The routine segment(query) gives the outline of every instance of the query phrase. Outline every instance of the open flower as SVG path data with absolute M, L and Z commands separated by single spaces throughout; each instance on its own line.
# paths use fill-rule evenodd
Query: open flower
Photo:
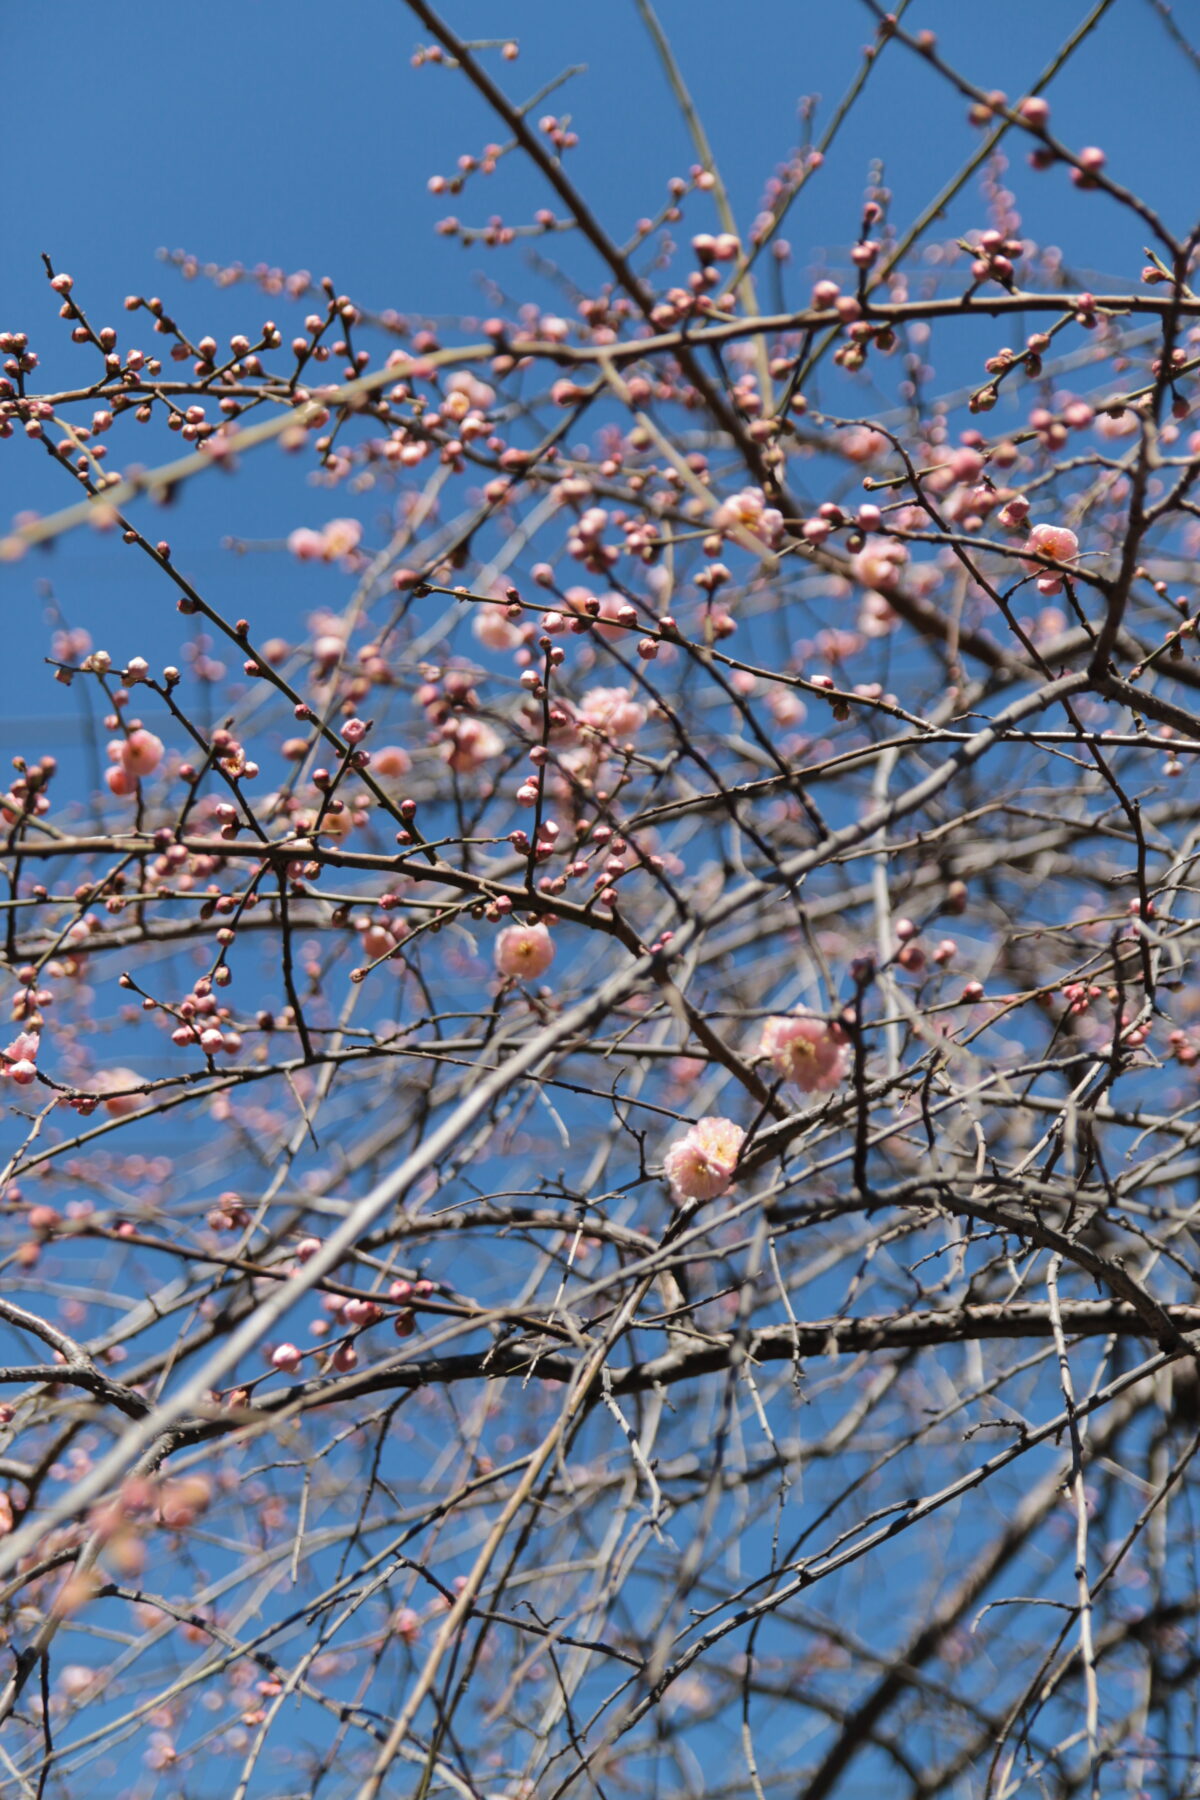
M 495 952 L 496 967 L 501 974 L 512 977 L 537 977 L 544 973 L 553 959 L 556 951 L 548 929 L 542 922 L 531 925 L 511 925 L 500 932 L 496 941 Z
M 298 527 L 289 534 L 287 541 L 289 551 L 300 560 L 329 562 L 340 561 L 343 567 L 353 568 L 357 549 L 362 537 L 362 525 L 357 519 L 331 519 L 320 532 L 307 527 Z
M 764 1024 L 759 1053 L 769 1059 L 778 1074 L 804 1092 L 829 1092 L 837 1088 L 849 1073 L 850 1045 L 841 1027 L 801 1009 L 794 1014 L 769 1018 Z
M 776 509 L 768 506 L 763 491 L 759 488 L 748 488 L 721 503 L 714 511 L 711 522 L 714 530 L 720 532 L 735 532 L 740 530 L 760 539 L 773 549 L 781 540 L 783 528 L 782 514 Z
M 143 1078 L 128 1068 L 117 1067 L 98 1072 L 94 1079 L 94 1087 L 102 1097 L 105 1110 L 111 1117 L 125 1117 L 142 1110 L 146 1103 L 142 1094 L 128 1091 L 143 1086 Z
M 324 561 L 340 560 L 344 563 L 351 557 L 361 541 L 363 525 L 356 519 L 338 518 L 328 522 L 322 531 Z
M 488 648 L 497 651 L 515 650 L 524 641 L 521 628 L 507 618 L 504 606 L 486 604 L 476 607 L 473 622 L 473 631 L 476 638 Z
M 664 1159 L 664 1171 L 676 1202 L 713 1200 L 724 1193 L 732 1182 L 745 1136 L 744 1129 L 726 1118 L 710 1116 L 699 1120 L 669 1148 Z
M 31 1032 L 21 1032 L 4 1051 L 4 1057 L 0 1064 L 0 1076 L 7 1076 L 20 1086 L 29 1085 L 37 1078 L 36 1059 L 39 1046 L 38 1034 Z
M 324 538 L 322 533 L 307 527 L 298 527 L 289 534 L 287 541 L 289 551 L 300 560 L 313 561 L 322 560 L 324 555 Z
M 632 737 L 646 721 L 646 708 L 635 700 L 628 690 L 621 688 L 593 688 L 583 694 L 579 707 L 579 723 L 613 740 Z
M 1078 554 L 1079 542 L 1075 533 L 1068 528 L 1049 524 L 1043 524 L 1033 527 L 1024 550 L 1065 563 L 1073 561 Z M 1035 583 L 1040 594 L 1050 596 L 1060 593 L 1063 585 L 1061 577 L 1042 568 Z M 1028 562 L 1026 566 L 1032 571 L 1039 571 L 1040 565 L 1035 562 Z
M 444 740 L 441 746 L 441 752 L 451 769 L 458 773 L 472 773 L 501 754 L 504 748 L 503 740 L 487 721 L 471 716 L 448 719 L 443 727 Z
M 862 548 L 851 559 L 851 573 L 854 581 L 866 589 L 885 594 L 898 586 L 902 569 L 908 558 L 908 548 L 901 542 L 877 536 L 867 538 Z

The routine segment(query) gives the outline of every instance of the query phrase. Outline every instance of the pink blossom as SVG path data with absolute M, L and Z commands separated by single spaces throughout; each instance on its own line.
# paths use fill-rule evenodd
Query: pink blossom
M 351 556 L 358 546 L 362 537 L 362 525 L 358 520 L 345 518 L 330 520 L 322 534 L 322 553 L 326 561 L 343 560 Z
M 452 372 L 445 380 L 445 389 L 448 394 L 459 393 L 464 394 L 473 408 L 485 411 L 495 402 L 496 396 L 495 389 L 466 369 Z
M 841 440 L 842 453 L 852 462 L 859 463 L 869 461 L 886 452 L 889 447 L 888 440 L 880 433 L 865 427 L 854 427 L 845 433 Z
M 889 634 L 899 625 L 899 617 L 879 590 L 866 589 L 864 593 L 857 621 L 858 632 L 865 638 L 879 638 Z
M 785 729 L 795 727 L 803 723 L 807 716 L 807 707 L 795 690 L 787 688 L 772 688 L 767 693 L 765 703 L 777 725 Z
M 1093 421 L 1093 428 L 1098 435 L 1107 440 L 1114 440 L 1135 434 L 1140 426 L 1137 414 L 1128 408 L 1116 413 L 1106 412 L 1098 412 Z
M 493 727 L 484 720 L 472 717 L 464 717 L 460 719 L 447 721 L 442 753 L 451 768 L 457 773 L 471 773 L 501 754 L 504 748 L 503 741 Z
M 864 588 L 886 594 L 899 584 L 901 567 L 908 561 L 908 549 L 901 543 L 879 537 L 869 537 L 851 560 L 851 572 L 854 580 Z
M 371 769 L 374 773 L 387 779 L 395 779 L 403 777 L 411 768 L 411 760 L 406 750 L 398 745 L 382 746 L 372 753 Z
M 775 547 L 781 539 L 783 527 L 782 514 L 776 509 L 768 507 L 762 489 L 749 487 L 722 503 L 713 514 L 712 523 L 714 530 L 727 532 L 741 530 L 761 539 L 770 547 Z
M 296 529 L 288 535 L 287 545 L 290 552 L 300 560 L 333 562 L 340 559 L 344 562 L 352 557 L 362 538 L 362 524 L 354 519 L 333 519 L 320 532 L 304 526 Z
M 555 948 L 547 927 L 542 922 L 531 925 L 512 925 L 499 932 L 495 947 L 495 962 L 499 973 L 511 977 L 538 977 L 546 971 L 554 957 Z
M 421 1632 L 421 1622 L 419 1616 L 412 1608 L 400 1606 L 392 1616 L 390 1626 L 392 1633 L 408 1644 L 415 1643 Z
M 115 796 L 126 797 L 136 791 L 136 778 L 127 772 L 122 765 L 116 764 L 105 771 L 106 784 Z
M 324 538 L 322 533 L 307 527 L 300 527 L 290 532 L 287 542 L 289 551 L 300 560 L 322 560 L 324 556 Z
M 780 1076 L 804 1092 L 830 1092 L 840 1085 L 849 1072 L 850 1048 L 843 1030 L 838 1026 L 802 1009 L 793 1014 L 769 1018 L 764 1024 L 759 1053 L 768 1058 Z
M 120 760 L 126 772 L 133 776 L 140 778 L 153 772 L 161 761 L 164 751 L 163 742 L 155 734 L 140 728 L 132 731 L 120 744 Z
M 1066 527 L 1042 523 L 1032 529 L 1024 549 L 1064 563 L 1071 562 L 1078 554 L 1079 542 L 1075 533 Z M 1062 578 L 1053 573 L 1042 569 L 1037 563 L 1029 562 L 1025 565 L 1032 571 L 1039 571 L 1036 586 L 1041 594 L 1048 596 L 1062 592 Z
M 713 1200 L 726 1192 L 732 1182 L 745 1136 L 742 1128 L 726 1118 L 708 1116 L 699 1120 L 669 1148 L 664 1159 L 664 1171 L 676 1202 Z
M 579 709 L 579 722 L 612 739 L 625 739 L 635 734 L 646 721 L 646 708 L 634 699 L 628 690 L 620 688 L 594 688 L 583 694 Z
M 0 1076 L 7 1076 L 21 1086 L 30 1085 L 37 1077 L 36 1061 L 39 1045 L 38 1035 L 33 1032 L 21 1032 L 13 1041 L 4 1053 L 5 1060 L 0 1063 Z
M 325 632 L 315 638 L 313 644 L 313 655 L 322 672 L 326 673 L 333 668 L 344 654 L 345 646 L 344 639 L 333 632 Z
M 93 648 L 93 641 L 90 634 L 81 628 L 55 630 L 51 641 L 52 655 L 58 660 L 64 662 L 73 662 L 82 661 Z
M 102 1685 L 105 1678 L 103 1672 L 86 1665 L 74 1664 L 67 1664 L 59 1670 L 58 1683 L 61 1691 L 70 1698 L 75 1699 Z
M 473 623 L 474 636 L 486 647 L 495 651 L 508 651 L 516 648 L 521 644 L 523 635 L 521 629 L 506 617 L 503 607 L 496 605 L 481 605 L 476 608 Z
M 1026 546 L 1026 550 L 1063 562 L 1069 562 L 1078 555 L 1079 542 L 1075 533 L 1066 527 L 1048 524 L 1041 524 L 1033 527 Z
M 357 825 L 364 822 L 366 816 L 360 811 L 356 812 L 346 805 L 341 811 L 327 810 L 320 823 L 320 835 L 334 840 L 339 843 L 350 835 Z M 316 814 L 309 820 L 310 826 L 315 824 Z
M 599 608 L 594 629 L 601 637 L 612 639 L 621 637 L 626 628 L 619 622 L 618 616 L 629 604 L 622 595 L 610 591 L 596 597 L 588 587 L 576 585 L 564 590 L 564 605 L 572 612 L 590 617 L 587 611 L 587 602 L 596 598 Z
M 398 940 L 386 925 L 372 921 L 362 930 L 361 941 L 364 955 L 374 962 L 390 956 L 396 948 Z
M 142 1085 L 142 1078 L 128 1068 L 118 1067 L 100 1072 L 95 1078 L 95 1087 L 99 1094 L 110 1096 L 104 1099 L 105 1110 L 111 1117 L 123 1117 L 138 1112 L 146 1103 L 140 1094 L 114 1090 L 136 1089 Z

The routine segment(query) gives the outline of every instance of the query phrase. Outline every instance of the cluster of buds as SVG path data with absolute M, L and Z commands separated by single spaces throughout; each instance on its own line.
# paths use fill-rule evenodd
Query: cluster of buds
M 914 921 L 906 917 L 895 920 L 893 928 L 896 942 L 895 962 L 909 973 L 920 973 L 926 966 L 926 953 L 917 941 L 921 933 L 920 928 Z
M 37 353 L 30 350 L 28 336 L 23 332 L 1 331 L 0 336 L 0 352 L 6 359 L 3 366 L 6 375 L 14 381 L 26 373 L 30 373 L 37 368 L 39 359 Z M 0 398 L 7 398 L 14 392 L 10 381 L 0 391 Z
M 50 801 L 47 789 L 57 769 L 57 760 L 48 754 L 32 765 L 21 757 L 15 757 L 12 764 L 16 775 L 8 790 L 0 795 L 0 817 L 6 825 L 16 825 L 30 816 L 41 817 L 49 811 Z
M 433 175 L 427 182 L 427 190 L 431 195 L 454 194 L 461 192 L 468 178 L 476 173 L 486 176 L 494 173 L 500 159 L 505 153 L 503 145 L 488 142 L 478 155 L 466 151 L 458 156 L 456 166 L 456 173 L 451 176 Z
M 699 570 L 694 578 L 696 587 L 709 598 L 732 579 L 731 571 L 724 562 L 714 561 Z M 727 614 L 721 614 L 722 619 L 729 619 L 728 631 L 717 629 L 717 636 L 728 635 L 735 627 L 732 620 Z
M 688 283 L 693 293 L 699 294 L 720 286 L 727 278 L 720 265 L 738 262 L 742 252 L 742 246 L 737 236 L 729 232 L 714 234 L 702 232 L 692 237 L 691 246 L 700 266 L 689 274 Z
M 397 957 L 407 933 L 407 927 L 400 918 L 375 919 L 369 915 L 360 915 L 353 920 L 353 928 L 359 935 L 363 953 L 371 966 Z M 370 968 L 357 968 L 351 971 L 350 979 L 357 982 L 365 978 Z
M 44 1023 L 44 1011 L 53 1005 L 55 996 L 53 989 L 43 984 L 42 971 L 34 964 L 23 964 L 16 970 L 17 983 L 14 987 L 10 1005 L 10 1015 L 13 1021 L 32 1031 L 40 1030 Z
M 601 507 L 592 507 L 585 510 L 575 522 L 567 539 L 566 548 L 569 555 L 581 562 L 595 574 L 604 574 L 619 560 L 620 547 L 602 542 L 604 531 L 609 522 L 607 513 Z
M 845 340 L 834 349 L 834 361 L 848 372 L 857 372 L 864 367 L 869 349 L 873 348 L 884 354 L 889 354 L 896 348 L 897 340 L 894 329 L 888 322 L 876 323 L 851 316 L 851 310 L 858 311 L 858 303 L 852 300 L 846 305 L 837 301 L 837 310 L 847 321 L 845 328 Z
M 693 315 L 732 311 L 735 297 L 731 294 L 712 295 L 704 291 L 694 291 L 673 285 L 652 308 L 650 318 L 656 328 L 665 331 L 685 321 Z
M 243 1044 L 241 1033 L 234 1024 L 231 1009 L 220 1003 L 212 990 L 214 983 L 223 987 L 229 980 L 228 966 L 223 964 L 212 977 L 205 976 L 197 979 L 190 994 L 186 995 L 174 1009 L 168 1009 L 178 1022 L 169 1035 L 178 1048 L 198 1046 L 209 1059 L 219 1054 L 234 1056 L 241 1051 Z M 218 939 L 224 938 L 223 951 L 234 936 L 230 928 L 225 927 L 218 932 Z
M 1056 414 L 1043 407 L 1031 409 L 1028 425 L 1037 433 L 1040 446 L 1049 451 L 1057 451 L 1067 443 L 1069 432 L 1087 429 L 1095 419 L 1095 411 L 1089 403 L 1081 399 L 1074 399 L 1065 403 Z
M 479 698 L 475 685 L 476 673 L 473 669 L 461 667 L 444 668 L 431 664 L 423 666 L 422 673 L 424 678 L 415 695 L 416 703 L 421 706 L 431 727 L 439 731 L 453 718 L 479 711 Z
M 850 522 L 843 508 L 832 502 L 824 502 L 819 505 L 815 514 L 804 520 L 801 526 L 801 535 L 805 542 L 819 547 L 836 531 L 847 527 Z M 869 516 L 881 517 L 878 508 L 867 508 Z
M 994 281 L 1009 291 L 1015 291 L 1014 264 L 1024 253 L 1023 240 L 1007 237 L 1000 231 L 993 228 L 980 233 L 975 244 L 965 243 L 961 246 L 974 256 L 970 271 L 975 282 Z
M 212 1230 L 220 1232 L 243 1230 L 250 1224 L 251 1216 L 240 1195 L 233 1191 L 227 1191 L 222 1193 L 207 1214 L 207 1223 Z
M 554 115 L 544 115 L 538 122 L 538 129 L 549 141 L 556 151 L 560 153 L 578 146 L 578 135 L 569 128 L 570 122 L 567 118 L 561 119 Z

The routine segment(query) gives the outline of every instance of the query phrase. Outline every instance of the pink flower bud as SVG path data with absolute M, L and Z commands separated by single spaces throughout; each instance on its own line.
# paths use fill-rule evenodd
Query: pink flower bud
M 143 729 L 136 729 L 120 745 L 121 764 L 129 775 L 140 778 L 152 773 L 158 766 L 163 756 L 164 748 L 162 741 L 155 735 Z

